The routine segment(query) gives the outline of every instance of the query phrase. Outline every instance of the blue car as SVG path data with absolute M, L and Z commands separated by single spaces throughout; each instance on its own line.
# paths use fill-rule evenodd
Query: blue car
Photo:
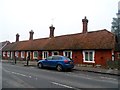
M 56 68 L 58 71 L 69 70 L 67 69 L 72 70 L 73 67 L 74 69 L 74 65 L 73 60 L 70 59 L 64 56 L 58 55 L 53 55 L 55 56 L 50 56 L 43 60 L 39 60 L 37 64 L 38 68 L 48 67 L 52 68 Z

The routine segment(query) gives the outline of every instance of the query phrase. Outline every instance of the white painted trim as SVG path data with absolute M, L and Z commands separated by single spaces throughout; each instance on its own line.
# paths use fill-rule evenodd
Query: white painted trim
M 33 59 L 38 59 L 38 51 L 33 51 Z M 37 52 L 37 57 L 35 57 L 35 52 Z
M 15 54 L 16 57 L 18 57 L 18 53 L 20 52 L 16 51 Z
M 83 62 L 91 63 L 95 63 L 95 50 L 84 50 L 83 53 Z M 93 54 L 93 61 L 86 61 L 85 58 L 85 52 L 92 52 Z
M 26 59 L 28 59 L 28 53 L 30 52 L 30 60 L 31 58 L 31 51 L 28 51 L 26 53 Z
M 70 57 L 72 60 L 72 51 L 63 51 L 63 56 L 69 57 L 65 55 L 65 52 L 70 52 Z
M 111 54 L 112 52 L 112 60 L 113 62 L 115 58 L 114 55 L 114 51 L 112 50 Z
M 47 51 L 42 51 L 42 59 L 46 59 L 49 55 L 49 52 Z M 45 56 L 45 52 L 47 55 L 48 56 Z
M 25 51 L 21 51 L 21 58 L 24 58 L 25 56 Z
M 3 55 L 5 57 L 6 52 L 4 50 Z
M 11 59 L 15 58 L 12 56 L 14 56 L 14 52 L 11 52 Z
M 10 57 L 10 51 L 7 52 L 7 57 Z
M 52 56 L 53 56 L 55 52 L 57 52 L 59 56 L 59 51 L 53 51 L 52 52 Z

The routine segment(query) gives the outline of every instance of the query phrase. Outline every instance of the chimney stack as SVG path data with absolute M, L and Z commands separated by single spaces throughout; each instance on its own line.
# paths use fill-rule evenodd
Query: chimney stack
M 30 33 L 30 37 L 29 40 L 33 40 L 33 35 L 34 33 L 32 29 L 29 33 Z
M 20 41 L 19 40 L 19 36 L 20 36 L 17 32 L 16 37 L 16 42 Z
M 83 26 L 83 30 L 82 33 L 87 33 L 87 31 L 88 19 L 87 20 L 86 15 L 84 19 L 82 19 Z
M 50 29 L 50 33 L 49 37 L 51 38 L 54 37 L 54 32 L 55 26 L 54 28 L 52 24 L 49 28 Z

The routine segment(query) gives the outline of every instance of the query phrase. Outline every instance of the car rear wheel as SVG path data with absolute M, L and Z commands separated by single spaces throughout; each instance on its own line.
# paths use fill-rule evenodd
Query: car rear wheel
M 56 71 L 60 71 L 59 72 L 63 70 L 62 65 L 57 65 L 56 69 L 58 70 Z
M 38 68 L 43 68 L 43 67 L 42 63 L 38 63 Z

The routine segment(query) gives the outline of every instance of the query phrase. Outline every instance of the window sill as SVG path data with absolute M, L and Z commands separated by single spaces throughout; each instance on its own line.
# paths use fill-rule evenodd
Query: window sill
M 95 63 L 95 61 L 83 61 L 86 63 Z

